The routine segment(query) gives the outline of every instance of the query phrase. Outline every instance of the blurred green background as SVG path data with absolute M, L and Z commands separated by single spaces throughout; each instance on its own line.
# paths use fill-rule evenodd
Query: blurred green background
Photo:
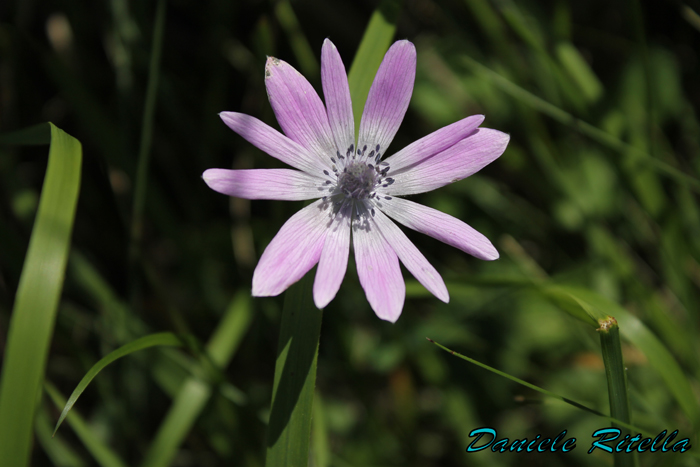
M 502 254 L 498 262 L 482 262 L 425 236 L 406 232 L 447 281 L 451 303 L 440 303 L 407 275 L 408 295 L 402 316 L 395 325 L 377 319 L 364 297 L 351 259 L 345 283 L 323 314 L 311 459 L 314 466 L 613 465 L 609 454 L 587 454 L 593 430 L 610 425 L 608 421 L 541 395 L 435 348 L 425 337 L 520 378 L 607 413 L 608 395 L 596 331 L 569 316 L 544 290 L 550 285 L 584 288 L 615 301 L 642 320 L 674 356 L 700 400 L 697 332 L 700 321 L 700 182 L 700 85 L 700 2 L 451 0 L 406 0 L 399 3 L 396 39 L 408 38 L 416 44 L 419 65 L 411 105 L 390 152 L 466 115 L 485 114 L 485 125 L 512 135 L 506 154 L 473 177 L 412 199 L 460 218 L 489 237 Z M 69 417 L 81 416 L 93 440 L 134 467 L 153 454 L 153 439 L 162 427 L 184 431 L 171 466 L 262 465 L 283 297 L 250 299 L 251 278 L 257 259 L 282 224 L 302 203 L 229 199 L 208 189 L 200 177 L 205 168 L 262 168 L 282 166 L 229 130 L 216 115 L 221 111 L 245 112 L 277 127 L 264 87 L 264 57 L 273 55 L 294 65 L 320 90 L 319 56 L 323 38 L 331 38 L 349 67 L 377 1 L 168 1 L 156 99 L 142 241 L 136 261 L 130 261 L 132 208 L 157 2 L 114 0 L 104 2 L 9 0 L 0 4 L 0 132 L 7 132 L 50 121 L 83 142 L 82 184 L 68 269 L 45 377 L 66 397 L 95 362 L 114 349 L 151 332 L 191 333 L 204 346 L 227 315 L 230 349 L 214 379 L 192 350 L 152 349 L 133 354 L 107 367 L 85 392 Z M 3 345 L 46 167 L 46 147 L 0 147 L 0 348 Z M 674 381 L 664 380 L 641 349 L 623 342 L 634 424 L 655 433 L 678 429 L 698 449 L 695 426 L 673 396 Z M 67 422 L 50 438 L 60 410 L 45 396 L 38 411 L 32 465 L 103 466 L 80 431 Z M 466 454 L 471 429 L 490 425 L 506 438 L 553 436 L 565 429 L 580 441 L 569 454 Z M 179 399 L 193 423 L 165 418 L 186 378 L 206 395 L 194 407 Z M 641 465 L 697 465 L 697 457 L 657 453 L 640 456 Z

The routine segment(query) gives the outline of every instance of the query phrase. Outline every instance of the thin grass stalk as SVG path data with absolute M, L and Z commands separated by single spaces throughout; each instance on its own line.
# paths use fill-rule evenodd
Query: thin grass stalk
M 597 330 L 600 336 L 601 346 L 608 387 L 611 417 L 629 424 L 631 423 L 630 411 L 625 368 L 622 356 L 619 327 L 615 318 L 609 316 L 599 321 L 600 326 Z M 632 467 L 638 465 L 636 453 L 627 453 L 623 451 L 613 453 L 615 467 Z M 621 433 L 618 439 L 622 440 L 630 433 L 629 429 L 622 427 L 617 427 L 621 429 Z
M 158 0 L 152 43 L 152 48 L 149 67 L 149 79 L 147 87 L 143 117 L 137 169 L 136 173 L 131 230 L 131 242 L 129 256 L 132 267 L 139 257 L 143 231 L 143 213 L 144 213 L 153 130 L 153 125 L 160 72 L 160 64 L 162 52 L 165 23 L 166 0 Z

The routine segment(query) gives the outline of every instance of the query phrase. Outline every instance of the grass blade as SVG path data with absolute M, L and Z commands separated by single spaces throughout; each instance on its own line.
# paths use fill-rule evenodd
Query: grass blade
M 145 207 L 146 192 L 150 159 L 153 125 L 159 78 L 161 51 L 162 53 L 165 24 L 166 0 L 159 0 L 157 8 L 153 35 L 151 57 L 149 67 L 149 78 L 145 102 L 138 162 L 135 183 L 135 187 L 131 229 L 132 241 L 130 257 L 133 263 L 139 255 L 143 226 L 143 214 Z
M 113 351 L 93 365 L 80 382 L 69 398 L 59 418 L 54 430 L 54 435 L 59 427 L 70 411 L 77 400 L 97 374 L 108 365 L 118 359 L 137 351 L 156 346 L 183 346 L 183 341 L 177 335 L 167 332 L 163 332 L 142 337 Z
M 507 94 L 555 120 L 576 130 L 602 145 L 632 159 L 634 163 L 645 164 L 651 166 L 660 173 L 692 189 L 696 192 L 700 192 L 700 180 L 666 163 L 604 131 L 582 120 L 526 90 L 468 56 L 463 56 L 462 61 L 465 65 L 488 80 Z
M 630 408 L 628 396 L 627 382 L 621 347 L 619 327 L 615 318 L 609 316 L 605 319 L 600 320 L 600 326 L 598 330 L 607 381 L 611 416 L 630 424 Z M 632 457 L 627 452 L 614 452 L 614 467 L 634 467 L 638 462 L 636 453 L 632 453 Z M 625 429 L 621 431 L 623 435 L 633 435 Z
M 290 287 L 286 292 L 280 334 L 273 389 L 272 404 L 267 436 L 267 446 L 266 467 L 307 466 L 308 460 L 316 371 L 322 312 L 314 306 L 311 296 L 312 282 L 312 274 L 307 274 L 303 279 Z
M 53 422 L 50 417 L 48 408 L 42 404 L 38 411 L 35 423 L 35 431 L 38 443 L 40 444 L 44 452 L 50 459 L 54 467 L 85 467 L 86 463 L 60 436 L 56 437 L 52 437 L 52 428 Z
M 390 45 L 395 33 L 397 22 L 401 7 L 401 0 L 384 0 L 373 14 L 370 20 L 348 74 L 348 79 L 352 102 L 352 106 L 355 123 L 355 134 L 358 135 L 362 113 L 372 83 L 383 58 Z
M 319 64 L 313 51 L 299 23 L 296 15 L 289 0 L 280 0 L 275 7 L 275 14 L 277 19 L 285 31 L 289 40 L 290 45 L 295 55 L 303 74 L 308 77 L 317 77 L 319 74 Z
M 454 351 L 427 337 L 428 342 L 429 341 L 450 354 L 487 370 L 540 393 L 547 396 L 561 401 L 579 409 L 606 419 L 620 426 L 649 437 L 653 438 L 654 434 L 630 424 L 606 415 L 596 410 L 590 408 L 581 403 L 575 401 L 532 384 L 466 356 Z M 700 455 L 695 456 L 700 458 Z
M 620 305 L 594 292 L 584 289 L 572 287 L 557 286 L 547 288 L 547 290 L 557 290 L 559 298 L 569 297 L 572 302 L 564 309 L 579 318 L 574 311 L 575 306 L 581 307 L 586 315 L 596 320 L 603 319 L 608 315 L 613 316 L 617 321 L 622 335 L 644 353 L 650 364 L 660 375 L 690 421 L 697 426 L 700 422 L 700 405 L 686 376 L 678 363 L 671 353 L 655 335 L 637 318 Z M 565 306 L 562 301 L 557 300 L 558 304 Z M 584 322 L 590 322 L 583 317 Z
M 211 383 L 195 377 L 190 377 L 184 383 L 175 397 L 173 404 L 163 421 L 142 463 L 142 467 L 164 467 L 171 464 L 177 450 L 209 399 L 211 392 Z M 234 355 L 251 322 L 253 314 L 250 299 L 247 293 L 239 293 L 230 304 L 224 317 L 206 347 L 206 351 L 212 362 L 220 368 L 226 367 Z
M 48 164 L 36 218 L 19 283 L 9 329 L 0 387 L 0 457 L 6 465 L 21 467 L 29 464 L 32 430 L 38 396 L 40 392 L 64 278 L 80 185 L 82 150 L 80 142 L 50 123 L 51 141 Z
M 72 428 L 83 444 L 92 455 L 101 467 L 127 467 L 127 464 L 108 446 L 99 439 L 81 416 L 75 411 L 67 422 Z M 45 390 L 57 408 L 65 406 L 66 400 L 56 388 L 51 383 L 47 381 L 44 386 Z

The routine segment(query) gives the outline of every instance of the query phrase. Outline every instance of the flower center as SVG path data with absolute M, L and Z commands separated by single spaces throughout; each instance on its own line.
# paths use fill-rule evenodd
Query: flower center
M 369 198 L 373 192 L 377 179 L 377 173 L 374 169 L 371 164 L 367 164 L 359 161 L 351 161 L 345 168 L 343 172 L 338 175 L 337 189 L 347 197 L 360 200 Z
M 329 199 L 335 206 L 336 211 L 346 208 L 351 212 L 354 210 L 358 218 L 364 214 L 375 215 L 374 206 L 381 207 L 377 191 L 394 183 L 394 179 L 386 177 L 390 166 L 385 162 L 380 162 L 381 156 L 379 144 L 367 153 L 367 146 L 356 150 L 352 144 L 343 156 L 338 150 L 335 157 L 331 157 L 333 174 L 324 170 L 324 174 L 329 177 L 324 183 L 324 187 L 318 189 L 329 192 L 328 196 L 323 196 L 324 201 Z M 388 196 L 383 197 L 387 199 L 392 199 Z

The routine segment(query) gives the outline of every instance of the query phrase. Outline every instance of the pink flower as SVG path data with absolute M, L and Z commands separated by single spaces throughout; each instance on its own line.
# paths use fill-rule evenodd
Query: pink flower
M 318 199 L 292 216 L 283 226 L 264 251 L 254 272 L 252 290 L 253 296 L 277 296 L 318 264 L 312 293 L 316 306 L 323 309 L 335 296 L 346 272 L 351 240 L 353 245 L 359 279 L 371 306 L 380 319 L 396 322 L 401 313 L 405 297 L 405 286 L 398 260 L 432 293 L 443 302 L 449 302 L 448 291 L 441 276 L 389 217 L 410 228 L 433 237 L 481 259 L 498 259 L 498 252 L 487 238 L 460 220 L 436 210 L 399 197 L 429 191 L 470 176 L 500 156 L 507 146 L 509 136 L 499 131 L 478 127 L 484 119 L 482 115 L 471 116 L 443 128 L 411 144 L 388 158 L 384 158 L 408 107 L 415 79 L 416 53 L 414 45 L 406 40 L 395 42 L 387 52 L 374 80 L 366 102 L 356 145 L 351 100 L 345 69 L 336 47 L 326 38 L 322 50 L 322 83 L 326 107 L 310 84 L 298 71 L 283 61 L 270 57 L 266 62 L 265 81 L 270 102 L 285 136 L 254 117 L 236 112 L 223 112 L 219 115 L 229 127 L 259 149 L 297 169 L 208 170 L 202 175 L 209 187 L 223 194 L 249 199 L 298 200 Z

